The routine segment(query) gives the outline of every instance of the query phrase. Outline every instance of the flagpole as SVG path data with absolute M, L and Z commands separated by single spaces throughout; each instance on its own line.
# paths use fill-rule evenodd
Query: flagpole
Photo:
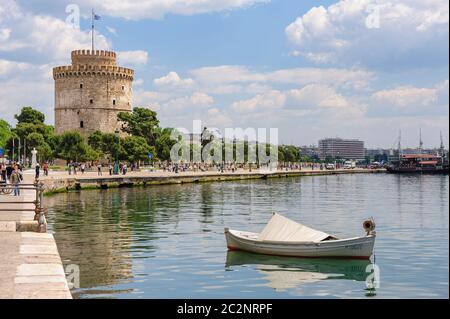
M 92 54 L 94 51 L 94 10 L 92 9 L 91 17 L 92 27 Z

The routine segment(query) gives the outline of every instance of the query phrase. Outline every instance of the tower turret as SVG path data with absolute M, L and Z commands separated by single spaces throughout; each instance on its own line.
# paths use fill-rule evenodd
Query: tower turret
M 134 70 L 118 66 L 116 60 L 116 53 L 111 51 L 95 50 L 76 50 L 71 53 L 72 65 L 56 67 L 52 70 L 55 83 L 55 131 L 59 134 L 68 130 L 77 130 L 85 136 L 97 130 L 108 133 L 113 133 L 120 125 L 117 120 L 118 112 L 130 112 L 132 108 L 132 83 L 134 76 Z

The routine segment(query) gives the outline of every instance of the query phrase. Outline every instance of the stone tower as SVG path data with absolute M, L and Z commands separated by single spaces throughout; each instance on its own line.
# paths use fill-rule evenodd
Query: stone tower
M 69 130 L 75 130 L 86 136 L 97 130 L 107 133 L 113 133 L 121 125 L 117 120 L 118 112 L 130 112 L 132 108 L 132 83 L 135 72 L 131 69 L 117 66 L 115 52 L 99 50 L 94 51 L 88 50 L 76 50 L 71 53 L 72 65 L 56 67 L 52 70 L 55 83 L 55 132 L 59 134 Z

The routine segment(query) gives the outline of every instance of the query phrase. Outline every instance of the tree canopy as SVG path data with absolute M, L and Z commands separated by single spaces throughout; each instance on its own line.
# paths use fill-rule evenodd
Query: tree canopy
M 118 156 L 120 160 L 126 160 L 134 162 L 147 160 L 149 152 L 153 155 L 153 160 L 170 160 L 171 150 L 178 140 L 174 138 L 175 128 L 162 128 L 155 112 L 147 108 L 137 107 L 131 112 L 120 112 L 117 118 L 122 124 L 122 132 L 127 134 L 118 138 L 112 133 L 105 133 L 97 131 L 84 138 L 78 131 L 70 131 L 55 136 L 53 127 L 45 124 L 45 117 L 43 113 L 28 106 L 22 108 L 20 114 L 16 114 L 15 118 L 18 122 L 14 129 L 5 121 L 0 119 L 0 147 L 5 147 L 11 155 L 14 144 L 15 154 L 19 154 L 18 149 L 20 143 L 20 153 L 24 154 L 25 144 L 28 158 L 32 149 L 37 148 L 39 160 L 50 160 L 54 158 L 61 158 L 70 161 L 94 161 L 100 159 L 113 161 Z M 203 140 L 201 144 L 192 144 L 188 141 L 183 151 L 188 150 L 193 160 L 204 156 L 203 148 L 212 156 L 221 151 L 223 159 L 226 151 L 222 144 L 222 139 L 217 138 L 206 127 L 202 133 Z M 241 160 L 254 163 L 260 162 L 260 156 L 266 156 L 273 153 L 275 146 L 266 145 L 265 154 L 256 151 L 262 147 L 246 141 L 235 141 L 232 145 L 228 142 L 233 150 L 234 160 Z M 283 162 L 299 162 L 302 158 L 299 149 L 291 145 L 279 145 L 278 150 L 278 161 Z M 214 143 L 215 147 L 208 149 L 210 141 Z
M 27 106 L 22 108 L 20 114 L 16 114 L 14 117 L 18 122 L 18 124 L 25 123 L 39 124 L 43 124 L 45 121 L 45 115 L 41 112 L 36 110 L 29 106 Z
M 0 119 L 0 148 L 4 148 L 5 147 L 7 142 L 11 137 L 13 133 L 12 133 L 10 125 L 4 120 Z
M 124 123 L 122 130 L 124 132 L 134 136 L 139 136 L 145 138 L 147 141 L 148 145 L 154 146 L 156 141 L 155 132 L 159 126 L 159 121 L 157 118 L 157 113 L 149 109 L 136 107 L 131 113 L 127 112 L 120 112 L 118 115 L 118 119 Z
M 68 131 L 60 135 L 59 142 L 56 151 L 56 153 L 59 157 L 68 161 L 73 161 L 77 162 L 82 161 L 93 161 L 98 159 L 99 155 L 91 146 L 86 143 L 80 133 L 75 131 Z

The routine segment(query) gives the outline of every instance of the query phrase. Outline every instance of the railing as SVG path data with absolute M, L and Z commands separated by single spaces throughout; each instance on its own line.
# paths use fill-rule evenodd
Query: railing
M 34 220 L 38 221 L 39 226 L 46 224 L 45 213 L 46 215 L 46 210 L 43 205 L 44 185 L 42 182 L 35 181 L 35 183 L 31 184 L 22 183 L 17 185 L 9 184 L 0 181 L 0 212 L 11 212 L 34 211 L 35 213 Z M 5 201 L 1 200 L 1 197 L 5 195 L 9 195 L 13 193 L 16 188 L 21 191 L 26 190 L 34 190 L 36 194 L 35 199 L 31 201 L 29 200 L 16 201 L 12 200 Z M 35 208 L 30 208 L 22 207 L 24 208 L 10 207 L 2 207 L 2 205 L 22 205 L 24 204 L 33 204 Z

